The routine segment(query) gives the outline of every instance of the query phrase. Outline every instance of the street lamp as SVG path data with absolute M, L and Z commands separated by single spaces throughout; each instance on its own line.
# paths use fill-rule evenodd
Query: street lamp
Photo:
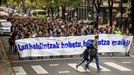
M 68 20 L 68 16 L 67 18 L 68 14 L 69 13 L 65 12 L 65 20 L 67 23 Z
M 62 7 L 59 7 L 59 16 L 61 19 L 62 15 Z
M 92 16 L 91 12 L 88 12 L 88 19 L 91 20 L 92 20 Z

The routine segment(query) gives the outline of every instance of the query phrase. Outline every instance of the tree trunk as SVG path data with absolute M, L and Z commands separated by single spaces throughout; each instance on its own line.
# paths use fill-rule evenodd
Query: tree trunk
M 62 17 L 64 20 L 65 22 L 65 13 L 66 11 L 64 6 L 62 6 Z
M 100 9 L 101 0 L 99 0 L 95 1 L 97 0 L 93 0 L 93 3 L 95 7 L 97 15 L 96 16 L 96 21 L 98 24 L 99 19 Z M 96 2 L 97 2 L 97 3 L 96 4 Z
M 122 30 L 124 27 L 122 23 L 123 16 L 122 18 L 123 11 L 123 7 L 122 6 L 123 0 L 120 0 L 120 6 L 121 10 L 120 8 L 121 17 L 120 15 L 121 19 L 121 26 Z
M 2 3 L 2 0 L 0 0 L 0 7 Z
M 25 0 L 22 0 L 22 6 L 23 12 L 27 13 L 26 12 L 25 3 Z
M 99 21 L 99 9 L 97 9 L 97 13 L 96 20 L 97 24 Z
M 109 7 L 109 25 L 112 26 L 112 7 Z
M 133 19 L 134 21 L 134 15 L 131 16 L 132 25 L 131 32 L 133 36 L 134 34 L 134 24 Z M 131 1 L 131 7 L 132 5 L 131 9 L 131 13 L 134 14 L 134 9 L 133 11 L 134 7 L 134 4 L 133 6 L 134 1 L 132 0 Z
M 108 0 L 109 8 L 109 25 L 112 26 L 112 14 L 113 4 L 113 0 Z

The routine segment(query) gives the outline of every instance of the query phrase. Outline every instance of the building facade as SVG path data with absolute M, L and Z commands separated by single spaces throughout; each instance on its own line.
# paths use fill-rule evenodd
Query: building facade
M 97 13 L 95 12 L 97 12 L 95 7 L 95 3 L 94 5 L 93 0 L 83 0 L 83 5 L 80 5 L 82 6 L 76 8 L 75 11 L 77 12 L 76 15 L 77 19 L 80 20 L 87 20 L 87 19 L 91 20 L 95 20 L 98 14 L 99 16 L 99 23 L 103 23 L 101 24 L 105 23 L 109 23 L 109 9 L 108 0 L 99 0 L 103 2 L 100 2 L 100 10 L 99 14 Z M 121 0 L 113 0 L 113 4 L 112 15 L 113 19 L 112 17 L 113 21 L 115 18 L 120 18 L 121 16 L 120 12 L 121 14 Z M 122 6 L 123 10 L 122 8 L 123 12 L 122 10 L 122 17 L 124 18 L 128 18 L 128 16 L 130 12 L 129 8 L 131 4 L 131 1 L 129 0 L 123 0 L 122 3 L 123 1 Z

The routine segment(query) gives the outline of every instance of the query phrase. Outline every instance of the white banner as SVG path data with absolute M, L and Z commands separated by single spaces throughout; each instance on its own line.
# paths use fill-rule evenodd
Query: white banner
M 98 47 L 98 51 L 101 52 L 128 52 L 130 48 L 132 42 L 133 36 L 118 35 L 116 34 L 100 34 L 99 36 Z
M 86 47 L 87 43 L 91 43 L 91 40 L 94 40 L 94 35 L 89 35 L 85 36 L 78 36 L 62 37 L 47 37 L 33 38 L 29 38 L 16 40 L 16 44 L 21 57 L 26 57 L 33 56 L 31 57 L 44 56 L 50 56 L 67 55 L 72 55 L 81 54 L 84 50 Z M 98 51 L 101 52 L 127 52 L 130 48 L 130 46 L 132 42 L 132 38 L 133 38 L 132 36 L 128 36 L 112 34 L 100 34 L 99 36 L 98 47 Z
M 94 39 L 94 35 L 89 35 L 87 36 L 78 36 L 62 37 L 47 37 L 33 38 L 29 38 L 16 40 L 16 44 L 21 57 L 26 57 L 33 56 L 31 57 L 42 56 L 51 56 L 66 55 L 72 55 L 81 54 L 84 50 L 86 48 L 86 44 L 92 40 Z

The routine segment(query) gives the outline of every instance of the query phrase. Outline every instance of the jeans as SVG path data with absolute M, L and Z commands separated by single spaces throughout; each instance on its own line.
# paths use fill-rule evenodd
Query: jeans
M 90 59 L 85 66 L 87 69 L 89 66 L 89 65 L 93 60 L 94 58 L 96 60 L 96 64 L 98 71 L 100 68 L 99 63 L 99 59 L 98 55 L 94 56 L 90 56 Z

